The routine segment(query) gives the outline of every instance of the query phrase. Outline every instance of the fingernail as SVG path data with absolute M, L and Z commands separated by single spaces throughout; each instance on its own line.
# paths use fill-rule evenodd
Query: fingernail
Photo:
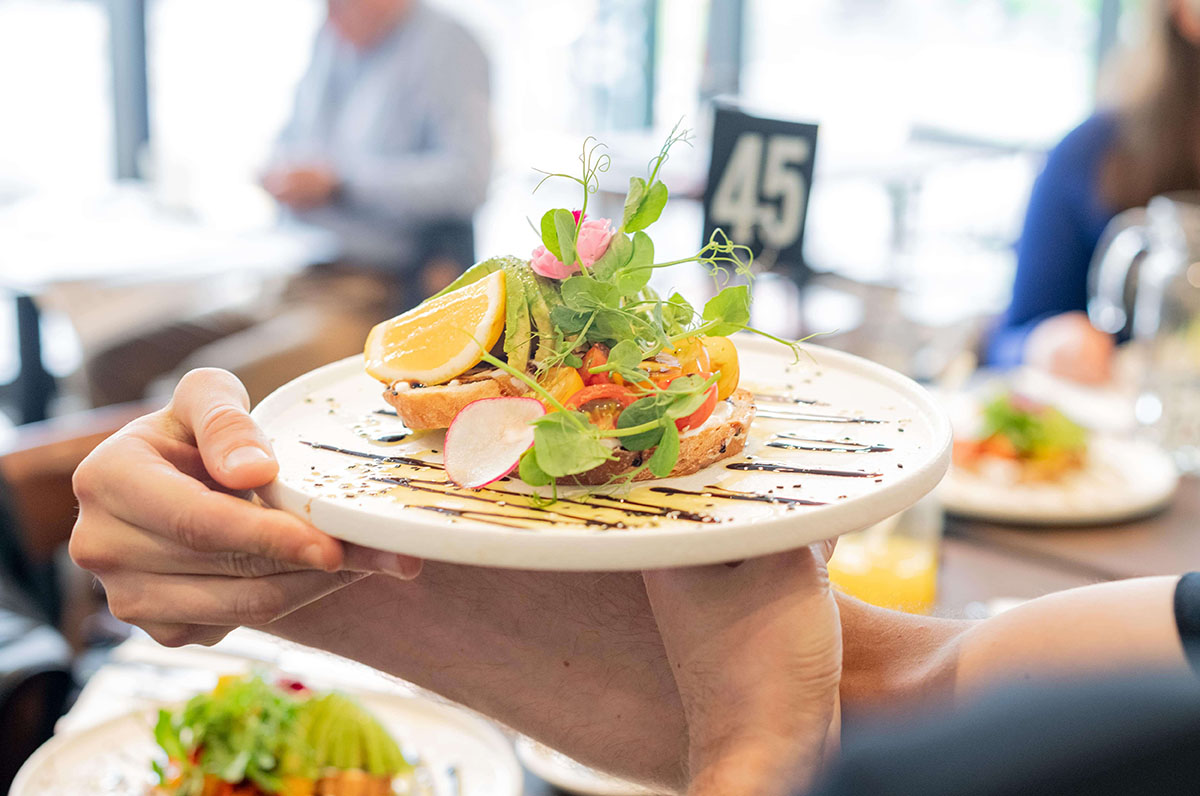
M 421 561 L 392 553 L 380 551 L 373 554 L 370 558 L 370 565 L 376 571 L 388 574 L 403 580 L 411 580 L 419 574 L 421 567 Z
M 301 551 L 301 561 L 315 568 L 325 570 L 330 569 L 323 546 L 315 542 L 307 545 Z
M 423 560 L 404 556 L 398 556 L 400 568 L 398 575 L 401 579 L 408 580 L 413 580 L 419 576 L 423 568 Z
M 265 451 L 258 447 L 249 445 L 236 448 L 228 453 L 223 460 L 224 468 L 228 471 L 233 471 L 242 467 L 269 461 L 270 457 Z

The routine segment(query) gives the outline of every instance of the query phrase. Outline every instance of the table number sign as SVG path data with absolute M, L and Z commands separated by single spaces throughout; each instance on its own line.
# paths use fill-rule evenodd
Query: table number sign
M 735 243 L 750 246 L 757 260 L 766 268 L 785 273 L 802 282 L 805 269 L 802 253 L 806 215 L 812 180 L 818 130 L 817 125 L 759 117 L 729 106 L 718 106 L 715 111 L 711 165 L 704 200 L 706 241 L 719 226 Z

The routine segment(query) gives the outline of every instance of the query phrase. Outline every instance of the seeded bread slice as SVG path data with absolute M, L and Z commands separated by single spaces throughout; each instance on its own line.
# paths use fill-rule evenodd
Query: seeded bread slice
M 457 414 L 470 403 L 481 399 L 524 395 L 529 389 L 524 383 L 497 369 L 476 368 L 446 384 L 430 386 L 417 385 L 406 382 L 396 382 L 384 392 L 384 400 L 394 408 L 405 425 L 414 430 L 447 429 Z
M 398 381 L 385 391 L 384 398 L 394 408 L 405 425 L 414 430 L 447 428 L 459 412 L 471 402 L 486 398 L 526 395 L 529 391 L 525 384 L 498 369 L 475 369 L 447 384 L 426 387 Z M 679 459 L 670 477 L 690 475 L 722 459 L 741 453 L 745 446 L 749 429 L 756 413 L 752 393 L 738 389 L 728 400 L 732 407 L 729 416 L 721 422 L 708 422 L 695 433 L 688 433 L 681 437 Z M 586 473 L 560 478 L 558 483 L 580 485 L 604 485 L 642 465 L 647 452 L 632 452 L 617 448 L 612 459 Z M 648 469 L 635 476 L 638 481 L 656 478 Z
M 732 411 L 728 418 L 718 423 L 707 423 L 695 433 L 681 436 L 679 459 L 669 477 L 690 475 L 718 461 L 741 453 L 745 447 L 750 426 L 756 413 L 752 394 L 745 390 L 737 390 L 727 399 L 731 404 Z M 596 486 L 607 484 L 622 475 L 641 466 L 648 452 L 633 452 L 617 449 L 615 458 L 583 474 L 558 479 L 559 483 Z M 638 481 L 654 479 L 654 475 L 648 470 L 644 470 L 634 478 Z

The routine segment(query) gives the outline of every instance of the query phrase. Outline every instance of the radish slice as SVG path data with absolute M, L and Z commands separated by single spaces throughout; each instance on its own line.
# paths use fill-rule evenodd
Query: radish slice
M 481 399 L 470 403 L 457 414 L 446 433 L 444 452 L 444 462 L 446 475 L 459 487 L 477 489 L 502 478 L 518 466 L 520 458 L 534 443 L 534 428 L 530 423 L 545 414 L 545 407 L 536 398 L 502 397 Z

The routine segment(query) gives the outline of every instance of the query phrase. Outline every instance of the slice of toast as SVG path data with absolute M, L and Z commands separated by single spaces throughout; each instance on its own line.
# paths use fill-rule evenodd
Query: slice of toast
M 384 397 L 407 427 L 416 430 L 447 428 L 459 411 L 474 401 L 486 398 L 526 395 L 530 390 L 522 382 L 497 369 L 477 368 L 444 385 L 427 386 L 398 382 L 385 391 Z M 737 390 L 724 402 L 728 408 L 719 407 L 701 428 L 681 434 L 679 458 L 669 477 L 690 475 L 721 459 L 736 455 L 744 449 L 749 429 L 756 413 L 752 394 L 745 390 Z M 561 484 L 604 485 L 642 465 L 649 452 L 632 452 L 617 448 L 611 460 L 585 473 L 558 479 Z M 635 476 L 637 481 L 656 478 L 648 469 Z
M 669 477 L 690 475 L 722 459 L 739 454 L 745 447 L 750 426 L 756 413 L 752 394 L 745 390 L 737 390 L 726 401 L 730 409 L 716 413 L 701 428 L 681 434 L 679 458 Z M 634 452 L 617 449 L 613 459 L 585 473 L 557 479 L 562 484 L 597 486 L 607 484 L 641 465 L 650 452 Z M 634 478 L 638 481 L 657 478 L 648 470 L 644 470 Z
M 397 381 L 384 392 L 384 399 L 396 410 L 398 417 L 412 430 L 446 429 L 461 410 L 474 401 L 487 398 L 521 396 L 528 392 L 528 387 L 516 378 L 497 369 L 487 368 L 476 368 L 445 384 L 429 386 Z

